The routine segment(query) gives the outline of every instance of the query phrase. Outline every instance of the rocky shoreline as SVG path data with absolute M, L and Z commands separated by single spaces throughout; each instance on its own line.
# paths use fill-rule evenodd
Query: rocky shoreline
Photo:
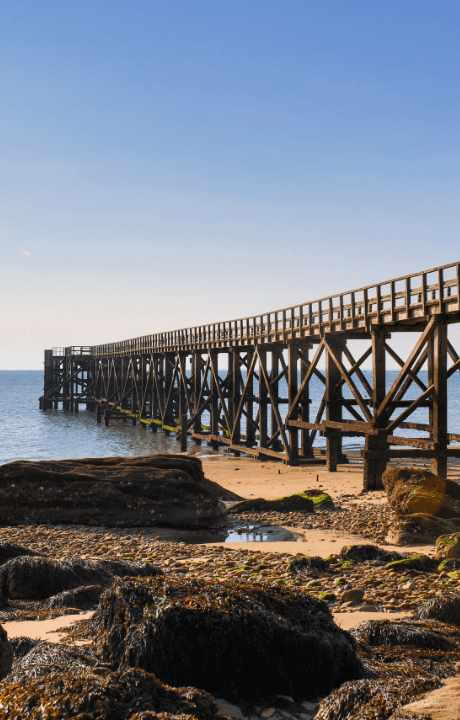
M 93 617 L 73 625 L 59 644 L 22 638 L 11 639 L 15 665 L 0 684 L 0 719 L 76 717 L 82 720 L 216 720 L 221 717 L 284 720 L 391 720 L 415 717 L 401 707 L 460 670 L 460 574 L 455 559 L 441 565 L 439 559 L 406 551 L 398 553 L 384 542 L 395 516 L 390 506 L 345 494 L 315 511 L 232 512 L 242 529 L 257 525 L 280 527 L 301 533 L 345 530 L 361 539 L 355 546 L 340 546 L 328 557 L 306 556 L 299 541 L 297 554 L 280 551 L 280 543 L 258 543 L 256 547 L 165 541 L 154 527 L 105 527 L 101 525 L 27 524 L 0 527 L 0 624 L 65 616 L 94 610 Z M 295 681 L 295 664 L 280 681 L 292 653 L 286 645 L 286 658 L 265 688 L 265 677 L 277 664 L 277 652 L 292 635 L 290 623 L 303 628 L 297 642 L 307 643 L 313 618 L 321 618 L 321 632 L 330 633 L 348 648 L 342 665 L 353 674 L 348 678 L 331 678 L 328 688 L 306 682 L 314 666 Z M 185 638 L 196 627 L 206 643 L 195 660 L 191 656 L 182 675 L 162 674 L 164 667 L 175 667 L 184 654 Z M 191 670 L 213 646 L 208 668 L 217 663 L 230 685 L 211 672 L 195 678 Z M 332 622 L 352 613 L 368 618 L 346 633 Z M 167 628 L 164 660 L 159 666 L 146 649 L 159 646 L 162 626 Z M 231 675 L 244 660 L 248 667 L 242 677 L 253 677 L 253 684 L 234 685 Z M 312 655 L 328 668 L 327 642 Z M 257 682 L 254 668 L 262 666 L 264 656 L 270 661 Z M 46 578 L 42 590 L 37 589 L 37 573 Z M 273 646 L 265 645 L 272 632 L 278 638 Z M 235 633 L 238 626 L 240 634 L 225 640 L 229 627 Z M 247 632 L 256 633 L 245 647 Z M 165 615 L 164 598 L 175 597 L 167 606 Z M 255 608 L 245 621 L 248 606 Z M 290 607 L 302 614 L 293 618 Z M 158 611 L 164 620 L 158 627 Z M 129 638 L 123 628 L 131 627 Z M 228 642 L 227 652 L 219 651 Z

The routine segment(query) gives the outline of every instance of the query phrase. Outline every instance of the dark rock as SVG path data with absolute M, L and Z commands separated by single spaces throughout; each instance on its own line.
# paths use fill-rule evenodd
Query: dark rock
M 34 647 L 42 641 L 26 637 L 18 637 L 10 640 L 10 644 L 14 653 L 14 657 L 16 662 L 26 655 Z
M 310 498 L 313 500 L 315 510 L 326 509 L 333 509 L 335 506 L 333 501 L 330 495 L 322 490 L 312 489 L 306 489 L 301 494 Z
M 344 546 L 341 551 L 340 554 L 341 559 L 346 561 L 349 560 L 357 562 L 374 561 L 379 561 L 379 564 L 385 564 L 392 561 L 399 560 L 404 558 L 403 554 L 383 550 L 376 546 L 368 544 L 364 544 L 360 545 L 356 545 Z
M 450 623 L 454 625 L 460 626 L 460 595 L 452 593 L 441 597 L 437 596 L 428 600 L 417 609 L 415 617 L 419 619 L 434 619 L 446 623 Z
M 51 597 L 44 607 L 45 610 L 53 609 L 63 607 L 77 608 L 81 610 L 89 610 L 98 605 L 100 596 L 106 587 L 99 585 L 91 585 L 84 587 L 80 587 L 74 590 L 69 590 L 58 594 Z
M 290 562 L 289 569 L 290 571 L 298 574 L 305 574 L 312 570 L 316 570 L 322 572 L 326 572 L 330 570 L 330 563 L 329 561 L 318 556 L 297 556 Z
M 460 559 L 460 532 L 456 532 L 438 537 L 436 541 L 436 556 L 438 560 L 447 559 Z
M 258 498 L 251 500 L 245 500 L 234 505 L 229 509 L 229 513 L 233 514 L 245 512 L 290 512 L 294 511 L 307 512 L 314 512 L 314 500 L 301 494 L 295 494 L 274 500 L 267 500 L 263 498 Z
M 444 651 L 452 650 L 454 646 L 441 634 L 436 632 L 436 626 L 428 627 L 426 623 L 411 619 L 402 621 L 372 620 L 362 623 L 350 631 L 357 640 L 373 647 L 385 645 L 394 646 L 411 646 L 420 648 Z
M 13 558 L 21 556 L 36 556 L 40 554 L 33 551 L 26 547 L 19 545 L 11 543 L 6 542 L 4 543 L 0 543 L 0 565 L 4 564 L 4 563 Z
M 386 564 L 387 569 L 404 573 L 408 570 L 416 570 L 422 572 L 432 572 L 437 569 L 438 562 L 435 559 L 423 554 L 413 554 L 415 555 L 398 560 L 392 561 Z
M 452 558 L 447 558 L 442 560 L 438 566 L 438 571 L 442 572 L 443 571 L 447 571 L 447 572 L 451 571 L 460 570 L 460 559 Z
M 395 513 L 395 519 L 389 533 L 388 541 L 397 541 L 402 544 L 407 541 L 406 536 L 413 534 L 421 535 L 425 541 L 434 540 L 440 536 L 459 531 L 456 522 L 460 517 L 460 486 L 454 482 L 434 475 L 428 471 L 412 467 L 401 467 L 399 468 L 389 468 L 383 473 L 382 481 L 386 491 L 389 503 Z
M 37 600 L 49 598 L 65 591 L 88 585 L 102 585 L 109 586 L 116 577 L 148 577 L 162 574 L 161 570 L 155 566 L 148 563 L 135 563 L 124 561 L 73 559 L 59 560 L 43 557 L 29 557 L 25 556 L 12 559 L 0 567 L 0 589 L 6 598 Z
M 46 677 L 54 673 L 66 673 L 70 671 L 75 672 L 82 669 L 89 669 L 97 664 L 97 658 L 90 650 L 84 647 L 73 647 L 62 644 L 49 643 L 45 641 L 38 641 L 18 660 L 8 678 L 8 682 L 12 684 L 21 681 L 28 681 L 39 676 Z
M 163 682 L 173 685 L 194 685 L 229 700 L 265 700 L 277 694 L 303 698 L 316 698 L 348 679 L 361 677 L 362 668 L 349 635 L 336 626 L 326 604 L 297 590 L 284 588 L 264 588 L 247 583 L 152 578 L 147 580 L 120 580 L 102 595 L 99 609 L 101 616 L 98 639 L 98 651 L 105 662 L 139 667 L 153 673 Z
M 226 520 L 226 508 L 218 499 L 239 497 L 204 478 L 200 459 L 192 457 L 171 455 L 165 456 L 157 455 L 137 458 L 94 458 L 79 460 L 28 462 L 19 461 L 0 466 L 0 525 L 13 525 L 28 523 L 104 525 L 110 527 L 158 526 L 192 528 L 222 527 Z
M 402 698 L 407 699 L 437 687 L 440 683 L 439 678 L 421 679 L 415 678 L 404 682 L 363 679 L 355 682 L 344 683 L 338 690 L 334 690 L 326 699 L 321 702 L 319 710 L 315 716 L 315 720 L 362 720 L 366 719 L 385 720 L 401 705 Z
M 139 669 L 127 669 L 99 674 L 89 667 L 77 667 L 73 665 L 70 671 L 54 672 L 47 674 L 39 673 L 37 677 L 22 677 L 13 682 L 9 677 L 0 687 L 0 720 L 41 720 L 45 717 L 63 720 L 148 720 L 223 720 L 211 697 L 204 692 L 190 687 L 167 687 L 151 674 Z
M 0 680 L 2 680 L 9 672 L 12 666 L 14 658 L 13 650 L 10 643 L 9 643 L 7 634 L 3 627 L 0 624 Z

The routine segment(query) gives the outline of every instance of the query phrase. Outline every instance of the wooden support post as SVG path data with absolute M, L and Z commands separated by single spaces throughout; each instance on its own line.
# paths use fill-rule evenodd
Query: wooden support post
M 298 391 L 298 361 L 297 348 L 294 344 L 288 345 L 288 390 L 289 408 L 290 408 Z M 293 464 L 297 464 L 299 456 L 299 430 L 296 428 L 289 428 L 289 440 Z
M 278 411 L 279 407 L 278 401 L 279 397 L 279 383 L 276 379 L 279 373 L 280 364 L 279 359 L 279 351 L 276 349 L 271 351 L 271 370 L 270 377 L 272 388 L 272 392 L 275 397 Z M 275 409 L 272 405 L 270 423 L 270 437 L 275 433 L 277 426 Z M 276 451 L 281 451 L 283 448 L 282 444 L 277 437 L 271 444 L 271 448 Z
M 230 430 L 232 432 L 233 444 L 240 445 L 241 443 L 241 419 L 239 418 L 235 425 L 235 420 L 241 396 L 241 385 L 240 358 L 239 351 L 233 349 L 229 354 L 229 374 L 231 371 L 231 396 L 229 404 L 229 417 L 232 426 Z M 235 457 L 239 457 L 241 453 L 238 451 L 232 451 Z
M 246 415 L 246 438 L 245 445 L 252 447 L 256 444 L 255 431 L 255 427 L 253 423 L 255 423 L 254 412 L 254 403 L 252 399 L 254 396 L 254 375 L 247 379 L 247 395 L 250 399 L 244 403 Z M 254 357 L 254 349 L 247 350 L 246 358 L 247 368 L 250 368 L 252 362 Z M 249 417 L 252 421 L 252 423 L 248 420 Z
M 213 435 L 219 435 L 219 414 L 218 410 L 219 402 L 219 397 L 217 389 L 217 383 L 211 371 L 209 371 L 209 384 L 211 396 L 210 407 L 210 433 Z M 218 368 L 218 359 L 219 355 L 217 351 L 213 350 L 211 353 L 211 362 L 213 362 L 215 367 Z M 218 449 L 219 445 L 216 441 L 212 441 L 208 444 L 214 449 Z
M 267 447 L 268 435 L 268 390 L 259 366 L 259 446 L 260 450 L 258 459 L 263 460 L 263 449 Z M 259 348 L 258 353 L 261 362 L 266 367 L 267 350 Z
M 180 438 L 181 448 L 181 452 L 187 452 L 187 414 L 185 413 L 181 415 L 180 429 L 181 433 Z
M 429 357 L 429 384 L 433 384 L 435 389 L 432 398 L 432 403 L 430 423 L 432 429 L 431 436 L 435 446 L 436 456 L 431 459 L 431 471 L 436 475 L 446 478 L 447 474 L 447 445 L 448 441 L 447 426 L 447 324 L 441 316 L 428 343 Z
M 374 418 L 377 409 L 384 400 L 386 392 L 386 370 L 385 337 L 387 330 L 380 328 L 373 328 L 372 335 L 373 383 L 373 388 L 372 401 Z M 382 480 L 382 475 L 386 468 L 387 459 L 382 455 L 382 459 L 364 459 L 363 468 L 363 489 L 367 491 L 380 489 L 383 487 Z M 382 453 L 388 449 L 387 434 L 378 433 L 378 434 L 367 435 L 365 441 L 365 451 L 381 451 Z M 382 421 L 387 424 L 386 419 Z
M 301 396 L 300 401 L 300 414 L 299 419 L 304 422 L 310 422 L 310 402 L 309 383 L 307 383 Z M 304 459 L 312 459 L 314 456 L 312 444 L 311 431 L 304 428 L 301 432 L 301 443 L 302 455 Z M 302 383 L 308 370 L 307 364 L 300 362 L 300 381 Z M 303 356 L 308 364 L 309 358 L 309 350 L 311 346 L 308 345 L 303 348 Z
M 340 371 L 328 352 L 327 352 L 326 359 L 326 419 L 329 421 L 342 422 L 342 386 L 340 382 L 342 378 Z M 337 465 L 341 458 L 341 435 L 339 430 L 331 429 L 327 429 L 326 434 L 327 464 L 327 471 L 332 472 L 337 471 Z M 339 360 L 342 360 L 342 338 L 331 335 L 327 337 L 329 345 Z
M 98 404 L 96 407 L 96 421 L 99 425 L 101 423 L 102 419 L 102 413 L 101 406 Z
M 186 390 L 185 389 L 187 381 L 186 370 L 187 356 L 181 352 L 181 362 L 178 373 L 179 382 L 178 383 L 178 416 L 182 419 L 183 414 L 187 414 Z M 182 367 L 186 376 L 182 377 Z
M 200 352 L 193 352 L 193 411 L 195 415 L 199 409 L 199 398 L 202 381 L 202 356 Z M 202 433 L 201 420 L 201 415 L 197 415 L 193 423 L 193 434 L 198 434 Z M 201 440 L 194 437 L 194 441 L 197 445 L 201 445 Z
M 54 385 L 53 380 L 53 350 L 45 350 L 44 355 L 44 395 L 52 390 Z M 46 410 L 52 407 L 52 401 L 46 398 L 40 401 L 40 409 Z
M 170 389 L 173 376 L 175 356 L 168 353 L 163 356 L 163 389 L 164 393 L 163 398 L 163 405 L 165 412 L 163 419 L 163 423 L 171 426 L 173 424 L 172 401 L 171 403 L 172 393 L 170 397 Z M 168 401 L 168 396 L 170 401 L 168 407 L 165 406 Z

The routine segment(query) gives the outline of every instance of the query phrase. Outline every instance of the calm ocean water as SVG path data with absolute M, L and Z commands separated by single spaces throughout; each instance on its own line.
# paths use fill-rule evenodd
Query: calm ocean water
M 79 413 L 68 412 L 63 409 L 40 411 L 38 400 L 43 391 L 43 371 L 0 371 L 0 464 L 20 459 L 29 460 L 59 459 L 104 456 L 130 456 L 180 452 L 180 447 L 175 438 L 165 436 L 162 432 L 154 433 L 140 425 L 133 427 L 129 422 L 113 421 L 108 428 L 95 422 L 95 413 L 81 408 Z M 460 373 L 456 372 L 449 380 L 449 431 L 460 433 Z M 315 416 L 323 391 L 320 380 L 311 384 L 311 418 Z M 363 443 L 352 437 L 348 442 L 344 440 L 344 449 L 358 450 Z M 411 417 L 412 421 L 427 422 L 427 410 L 420 409 Z M 398 373 L 390 371 L 386 375 L 388 388 Z M 280 397 L 287 397 L 286 386 L 280 381 Z M 424 435 L 408 430 L 397 432 L 403 435 Z M 324 438 L 317 438 L 315 445 L 322 448 L 325 444 Z M 418 397 L 417 389 L 413 388 L 411 398 Z M 207 454 L 207 446 L 202 445 L 200 453 Z M 420 378 L 426 382 L 426 374 L 420 373 Z M 347 389 L 344 396 L 351 396 Z M 370 381 L 370 373 L 365 372 Z M 203 416 L 204 424 L 207 418 Z

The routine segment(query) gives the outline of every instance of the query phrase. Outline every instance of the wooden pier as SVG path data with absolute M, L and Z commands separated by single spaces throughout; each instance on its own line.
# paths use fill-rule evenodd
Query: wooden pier
M 318 434 L 326 438 L 326 465 L 331 472 L 347 459 L 342 450 L 343 437 L 364 436 L 364 489 L 381 488 L 381 475 L 391 458 L 429 458 L 433 472 L 445 477 L 448 457 L 460 457 L 460 435 L 447 431 L 448 380 L 460 367 L 460 358 L 447 336 L 449 325 L 460 322 L 460 262 L 261 315 L 157 334 L 98 346 L 58 348 L 45 351 L 45 389 L 39 405 L 45 410 L 62 402 L 65 408 L 76 411 L 82 402 L 95 411 L 97 421 L 106 423 L 119 418 L 147 424 L 154 431 L 174 432 L 185 450 L 187 436 L 216 448 L 226 447 L 235 454 L 246 453 L 258 459 L 276 458 L 288 464 L 317 463 L 313 442 Z M 414 332 L 413 348 L 404 361 L 387 343 L 392 333 Z M 323 385 L 323 396 L 314 418 L 310 412 L 310 385 L 315 380 Z M 386 387 L 386 363 L 389 356 L 401 369 L 390 389 Z M 368 347 L 360 357 L 354 357 L 347 344 L 349 340 L 366 340 Z M 420 408 L 426 408 L 427 423 L 410 422 L 410 416 Z M 365 361 L 372 360 L 372 383 L 361 371 Z M 417 438 L 397 435 L 399 428 L 419 431 Z M 287 386 L 286 397 L 280 397 L 280 381 L 284 379 Z M 421 367 L 428 367 L 428 382 L 420 378 Z M 321 358 L 325 358 L 325 370 L 320 369 Z M 417 398 L 407 396 L 417 388 Z

